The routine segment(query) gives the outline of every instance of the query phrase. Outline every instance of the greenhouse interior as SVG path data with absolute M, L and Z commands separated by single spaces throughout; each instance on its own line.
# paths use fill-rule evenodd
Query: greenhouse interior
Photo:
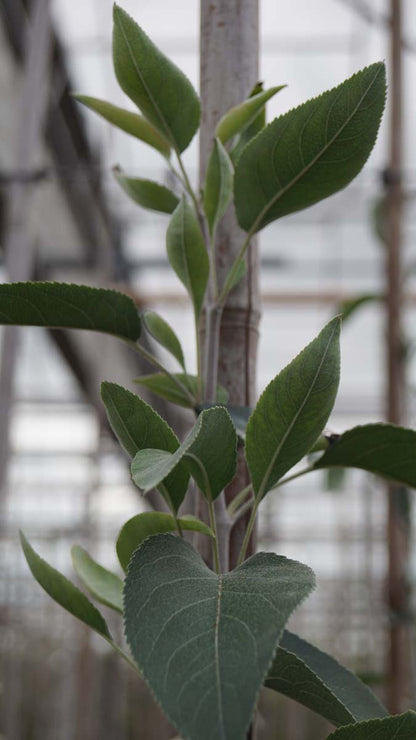
M 342 317 L 339 395 L 323 432 L 330 444 L 351 427 L 386 422 L 416 430 L 416 243 L 416 93 L 416 3 L 406 0 L 203 0 L 120 0 L 120 4 L 165 56 L 183 71 L 197 92 L 205 69 L 202 106 L 211 80 L 204 66 L 211 38 L 200 18 L 221 18 L 212 25 L 221 45 L 238 36 L 258 71 L 237 84 L 245 93 L 236 101 L 231 82 L 228 109 L 248 97 L 256 84 L 284 87 L 266 103 L 268 123 L 382 60 L 387 68 L 387 103 L 371 155 L 352 183 L 314 205 L 271 222 L 257 234 L 244 283 L 254 290 L 253 322 L 242 329 L 230 310 L 229 336 L 238 334 L 255 357 L 245 400 L 230 398 L 231 404 L 253 408 L 266 387 L 336 315 Z M 114 542 L 126 520 L 162 505 L 154 493 L 144 496 L 132 480 L 129 459 L 116 440 L 100 395 L 101 382 L 117 383 L 149 403 L 183 441 L 196 420 L 192 408 L 172 404 L 134 380 L 155 371 L 146 351 L 171 373 L 181 372 L 176 359 L 147 332 L 142 355 L 109 334 L 55 327 L 7 325 L 5 301 L 0 294 L 1 349 L 0 372 L 0 553 L 0 740 L 133 740 L 204 739 L 168 721 L 156 692 L 101 637 L 51 599 L 32 576 L 19 541 L 20 530 L 40 556 L 82 589 L 71 559 L 71 546 L 80 545 L 104 568 L 123 577 Z M 78 100 L 77 95 L 101 99 L 133 112 L 138 109 L 117 83 L 112 54 L 113 1 L 103 0 L 0 0 L 0 282 L 53 281 L 120 291 L 131 298 L 140 313 L 155 311 L 172 327 L 182 346 L 188 373 L 197 374 L 195 320 L 187 290 L 170 265 L 165 242 L 171 215 L 142 207 L 125 192 L 120 175 L 161 183 L 179 203 L 181 179 L 159 151 L 110 123 Z M 403 483 L 393 483 L 358 467 L 327 467 L 302 477 L 303 460 L 295 463 L 292 482 L 269 494 L 260 507 L 255 549 L 305 563 L 315 572 L 316 587 L 289 619 L 288 627 L 353 671 L 394 716 L 416 708 L 416 560 L 414 491 Z M 210 731 L 203 738 L 274 740 L 325 740 L 335 729 L 328 718 L 270 688 L 261 689 L 252 726 L 245 734 Z M 181 159 L 195 193 L 201 188 L 198 133 Z M 115 641 L 126 643 L 121 614 L 99 605 Z M 251 13 L 257 27 L 242 29 L 244 13 Z

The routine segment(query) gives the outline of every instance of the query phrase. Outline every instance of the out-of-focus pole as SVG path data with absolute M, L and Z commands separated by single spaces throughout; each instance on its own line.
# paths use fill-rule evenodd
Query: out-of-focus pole
M 402 310 L 403 302 L 401 253 L 402 231 L 402 168 L 403 162 L 402 139 L 402 51 L 401 47 L 402 27 L 402 0 L 390 0 L 391 22 L 390 75 L 390 153 L 388 170 L 386 174 L 387 192 L 387 273 L 386 277 L 387 305 L 387 419 L 394 424 L 402 424 L 404 420 L 405 368 L 402 327 Z M 411 660 L 409 625 L 409 594 L 408 573 L 409 519 L 405 503 L 406 492 L 393 485 L 388 487 L 388 604 L 390 620 L 390 638 L 387 673 L 388 677 L 388 708 L 393 713 L 399 713 L 408 707 L 410 698 Z
M 49 0 L 32 1 L 31 22 L 26 26 L 25 48 L 19 119 L 16 123 L 16 145 L 15 168 L 17 172 L 29 173 L 36 164 L 35 157 L 39 150 L 48 92 L 48 69 L 51 47 Z M 31 277 L 33 262 L 31 237 L 28 227 L 28 210 L 32 185 L 27 182 L 17 181 L 12 183 L 8 191 L 6 234 L 4 245 L 6 266 L 8 279 L 12 281 L 26 280 Z M 16 368 L 17 342 L 16 328 L 7 326 L 3 329 L 0 364 L 0 505 L 4 502 L 6 470 L 9 448 L 9 423 L 14 380 Z M 21 678 L 17 661 L 11 660 L 5 671 L 8 678 L 5 696 L 5 735 L 10 738 L 20 736 L 21 724 L 21 711 L 19 705 L 19 683 Z M 8 617 L 4 612 L 2 616 L 7 624 Z
M 26 37 L 19 118 L 16 124 L 16 145 L 15 168 L 17 172 L 29 173 L 36 165 L 36 159 L 41 145 L 43 128 L 49 95 L 49 68 L 51 48 L 51 29 L 49 0 L 34 0 L 31 5 L 32 9 L 30 21 L 26 27 Z M 11 183 L 8 193 L 5 247 L 5 258 L 8 280 L 13 282 L 29 280 L 32 276 L 34 261 L 34 251 L 29 226 L 29 214 L 33 185 L 29 182 L 19 181 Z M 3 330 L 3 335 L 0 365 L 0 499 L 4 495 L 6 468 L 9 449 L 8 442 L 8 434 L 17 348 L 17 328 L 6 326 Z
M 200 146 L 200 179 L 202 183 L 209 154 L 212 147 L 216 123 L 226 110 L 245 99 L 258 80 L 259 28 L 259 13 L 258 0 L 201 0 L 201 44 L 200 77 L 202 112 Z M 259 309 L 258 262 L 256 246 L 253 242 L 248 253 L 246 276 L 228 297 L 222 317 L 218 382 L 228 390 L 230 403 L 245 406 L 254 404 L 256 389 L 256 367 Z M 223 284 L 227 269 L 237 255 L 244 241 L 245 235 L 237 224 L 233 210 L 229 209 L 217 232 L 218 242 L 216 260 L 219 283 Z M 242 517 L 231 533 L 230 552 L 230 568 L 235 566 L 247 522 Z M 246 467 L 241 456 L 236 478 L 227 493 L 228 499 L 248 483 Z

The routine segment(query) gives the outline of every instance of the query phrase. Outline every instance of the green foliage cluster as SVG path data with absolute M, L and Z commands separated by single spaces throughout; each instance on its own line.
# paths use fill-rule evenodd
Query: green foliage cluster
M 122 527 L 115 547 L 125 579 L 107 571 L 78 546 L 72 550 L 74 568 L 91 597 L 122 614 L 130 655 L 114 642 L 103 616 L 84 593 L 39 557 L 22 534 L 22 547 L 34 577 L 54 600 L 101 635 L 145 678 L 166 715 L 189 740 L 244 740 L 262 684 L 316 711 L 339 728 L 328 737 L 343 740 L 415 738 L 416 713 L 391 718 L 367 686 L 328 655 L 285 629 L 289 616 L 314 588 L 314 575 L 308 566 L 271 553 L 259 553 L 245 560 L 247 546 L 261 501 L 289 479 L 324 468 L 357 467 L 416 488 L 416 431 L 377 423 L 349 430 L 330 445 L 322 435 L 336 397 L 339 380 L 339 318 L 335 318 L 268 386 L 254 409 L 229 406 L 223 389 L 217 388 L 215 357 L 202 373 L 199 341 L 196 376 L 188 373 L 180 340 L 163 318 L 147 310 L 140 318 L 132 299 L 113 291 L 54 282 L 0 285 L 0 322 L 94 330 L 117 336 L 152 362 L 159 372 L 137 379 L 139 384 L 168 400 L 195 410 L 195 423 L 182 443 L 166 422 L 142 398 L 113 383 L 104 382 L 101 395 L 112 429 L 131 461 L 132 480 L 144 494 L 156 487 L 171 513 L 146 512 L 133 517 Z M 360 171 L 374 144 L 385 102 L 385 71 L 382 63 L 373 64 L 336 87 L 265 125 L 264 105 L 282 86 L 265 91 L 259 86 L 219 121 L 201 197 L 192 189 L 181 155 L 199 128 L 200 102 L 188 79 L 157 48 L 129 16 L 116 5 L 114 12 L 113 63 L 119 84 L 141 113 L 127 111 L 95 98 L 78 96 L 79 101 L 117 127 L 146 143 L 163 156 L 177 178 L 178 192 L 169 191 L 166 186 L 115 172 L 121 187 L 141 206 L 171 214 L 167 232 L 167 252 L 172 268 L 189 293 L 197 330 L 204 301 L 219 316 L 231 289 L 244 275 L 244 258 L 252 236 L 273 220 L 316 203 L 347 185 Z M 217 505 L 235 474 L 237 443 L 243 446 L 252 484 L 237 495 L 225 513 L 231 526 L 249 509 L 251 513 L 237 568 L 227 573 Z M 232 206 L 247 236 L 222 286 L 218 284 L 215 266 L 216 231 L 223 214 Z M 179 511 L 192 478 L 207 501 L 211 526 L 192 516 L 182 516 Z M 181 370 L 172 374 L 140 341 L 142 329 L 172 355 Z M 183 537 L 184 530 L 205 534 L 213 545 L 213 569 Z M 209 398 L 208 386 L 216 388 L 216 399 Z M 306 467 L 292 470 L 305 457 Z

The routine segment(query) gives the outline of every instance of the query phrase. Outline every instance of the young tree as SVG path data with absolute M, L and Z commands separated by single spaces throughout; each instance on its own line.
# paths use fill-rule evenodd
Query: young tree
M 34 577 L 57 602 L 100 634 L 146 680 L 165 713 L 185 739 L 197 740 L 244 740 L 263 684 L 313 709 L 338 727 L 328 738 L 338 740 L 411 738 L 416 730 L 416 713 L 391 717 L 369 689 L 331 657 L 285 629 L 288 618 L 314 587 L 314 575 L 308 566 L 272 553 L 258 553 L 245 560 L 259 507 L 266 496 L 291 479 L 327 467 L 358 467 L 416 488 L 416 432 L 391 425 L 371 424 L 351 429 L 334 441 L 322 436 L 338 389 L 340 320 L 336 316 L 302 352 L 272 380 L 247 418 L 247 409 L 228 402 L 227 390 L 217 383 L 221 324 L 227 300 L 245 276 L 245 262 L 253 237 L 272 221 L 311 205 L 345 187 L 360 171 L 373 147 L 385 103 L 385 65 L 376 62 L 333 89 L 264 125 L 264 105 L 280 88 L 258 89 L 219 118 L 208 159 L 201 197 L 193 189 L 181 157 L 199 126 L 200 103 L 185 75 L 159 51 L 141 29 L 121 8 L 115 6 L 113 48 L 115 70 L 120 86 L 141 111 L 139 115 L 94 98 L 79 98 L 91 109 L 159 151 L 177 177 L 180 192 L 174 192 L 157 183 L 116 173 L 121 186 L 142 206 L 171 214 L 165 243 L 172 268 L 189 292 L 197 335 L 207 294 L 207 317 L 203 352 L 198 341 L 197 375 L 188 373 L 179 339 L 161 316 L 147 312 L 140 318 L 131 299 L 114 291 L 55 283 L 20 283 L 0 286 L 0 315 L 3 323 L 87 329 L 113 334 L 152 361 L 159 372 L 138 379 L 139 384 L 170 400 L 195 410 L 196 421 L 183 442 L 142 398 L 112 383 L 103 383 L 102 396 L 112 428 L 131 460 L 132 479 L 144 494 L 156 487 L 172 513 L 149 512 L 132 517 L 122 528 L 116 546 L 125 581 L 101 567 L 80 546 L 73 549 L 74 567 L 91 596 L 122 614 L 130 653 L 114 642 L 104 618 L 85 594 L 38 556 L 22 533 L 22 547 Z M 216 261 L 218 226 L 229 208 L 233 208 L 243 236 L 237 254 L 218 271 Z M 209 512 L 209 526 L 197 517 L 179 512 L 191 478 L 196 482 Z M 140 344 L 142 325 L 177 361 L 181 371 L 173 374 Z M 228 537 L 232 525 L 250 511 L 235 568 L 228 570 Z M 223 490 L 236 478 L 238 448 L 243 450 L 251 481 L 227 504 Z M 212 569 L 183 537 L 184 530 L 196 531 L 211 539 Z M 292 468 L 306 456 L 306 467 L 291 473 Z

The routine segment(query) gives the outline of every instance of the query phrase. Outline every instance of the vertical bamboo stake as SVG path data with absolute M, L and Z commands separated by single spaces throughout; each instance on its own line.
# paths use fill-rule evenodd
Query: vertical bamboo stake
M 402 145 L 402 60 L 401 47 L 402 25 L 401 0 L 390 0 L 391 17 L 390 82 L 390 161 L 386 178 L 387 188 L 387 235 L 388 247 L 386 268 L 387 300 L 387 417 L 391 423 L 403 424 L 404 395 L 405 389 L 402 324 L 402 270 L 401 263 L 402 219 L 402 186 L 401 177 L 403 160 Z M 409 593 L 407 579 L 409 532 L 407 517 L 402 505 L 402 491 L 395 486 L 388 486 L 388 604 L 390 615 L 390 640 L 388 662 L 388 706 L 391 713 L 400 713 L 408 706 L 410 690 L 410 673 L 411 669 L 408 619 L 409 607 Z
M 200 73 L 202 112 L 200 146 L 200 182 L 203 183 L 208 157 L 212 146 L 215 127 L 219 119 L 227 109 L 246 98 L 258 79 L 258 33 L 259 15 L 258 0 L 201 0 L 201 50 Z M 248 254 L 246 276 L 230 295 L 222 314 L 218 376 L 218 382 L 228 390 L 230 403 L 237 405 L 253 405 L 255 399 L 256 361 L 259 314 L 258 265 L 256 244 L 252 244 Z M 229 209 L 218 230 L 218 243 L 216 261 L 219 286 L 223 285 L 227 269 L 241 248 L 245 235 L 237 224 L 233 210 Z M 230 567 L 235 566 L 247 521 L 242 518 L 231 533 L 230 552 Z M 237 477 L 226 493 L 228 500 L 248 482 L 246 469 L 241 456 Z

